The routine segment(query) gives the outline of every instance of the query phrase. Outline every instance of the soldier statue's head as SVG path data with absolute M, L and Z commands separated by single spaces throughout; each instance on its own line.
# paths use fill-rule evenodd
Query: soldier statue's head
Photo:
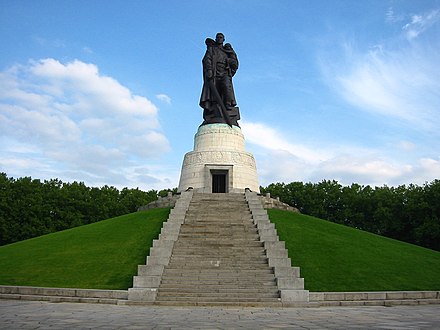
M 222 45 L 225 39 L 224 34 L 219 32 L 219 33 L 216 34 L 216 43 L 220 45 Z

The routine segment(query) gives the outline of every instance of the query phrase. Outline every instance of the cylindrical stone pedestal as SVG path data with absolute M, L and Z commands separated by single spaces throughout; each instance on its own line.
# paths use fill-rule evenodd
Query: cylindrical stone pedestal
M 199 127 L 198 131 L 195 136 L 194 145 L 194 151 L 190 152 L 185 155 L 182 167 L 178 191 L 184 191 L 191 187 L 198 192 L 210 193 L 211 192 L 244 192 L 246 188 L 259 193 L 259 187 L 255 160 L 252 154 L 245 151 L 245 140 L 240 128 L 236 126 L 231 127 L 226 124 L 207 124 Z

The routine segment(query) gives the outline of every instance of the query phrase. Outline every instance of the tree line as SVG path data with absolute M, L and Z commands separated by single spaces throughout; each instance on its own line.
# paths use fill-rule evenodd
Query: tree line
M 437 179 L 421 186 L 412 184 L 395 187 L 382 186 L 373 188 L 369 185 L 365 186 L 354 183 L 349 186 L 343 186 L 336 181 L 325 180 L 318 183 L 304 183 L 300 182 L 284 183 L 274 183 L 261 188 L 262 193 L 269 193 L 273 196 L 279 197 L 281 201 L 297 208 L 302 213 L 388 237 L 440 251 L 440 180 Z
M 0 245 L 3 245 L 38 236 L 78 226 L 92 223 L 109 218 L 133 212 L 139 207 L 157 199 L 159 195 L 166 195 L 166 190 L 162 191 L 150 190 L 146 192 L 136 189 L 125 188 L 120 191 L 114 187 L 106 185 L 100 188 L 88 187 L 82 182 L 65 183 L 58 179 L 54 179 L 42 181 L 28 177 L 16 179 L 7 177 L 6 173 L 0 173 Z

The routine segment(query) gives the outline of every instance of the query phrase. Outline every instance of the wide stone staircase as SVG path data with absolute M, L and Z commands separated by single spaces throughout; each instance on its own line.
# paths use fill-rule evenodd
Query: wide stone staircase
M 283 242 L 279 242 L 276 232 L 260 202 L 242 194 L 211 194 L 191 192 L 191 196 L 182 196 L 164 227 L 158 241 L 154 243 L 147 261 L 147 265 L 139 266 L 138 276 L 134 277 L 134 287 L 129 290 L 129 301 L 147 302 L 165 305 L 213 305 L 280 306 L 287 303 L 304 303 L 308 301 L 308 291 L 304 290 L 303 280 L 299 276 L 299 269 L 291 266 Z
M 231 194 L 195 194 L 189 206 L 184 223 L 181 227 L 179 236 L 174 246 L 169 265 L 165 267 L 161 283 L 158 290 L 156 302 L 174 301 L 197 302 L 265 302 L 278 303 L 280 298 L 275 276 L 273 270 L 269 266 L 263 243 L 259 239 L 258 231 L 253 222 L 251 213 L 243 195 Z

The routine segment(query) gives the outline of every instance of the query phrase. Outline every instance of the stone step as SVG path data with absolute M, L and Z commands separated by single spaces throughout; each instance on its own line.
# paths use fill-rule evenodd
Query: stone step
M 227 219 L 216 216 L 206 217 L 208 216 L 187 216 L 183 225 L 193 224 L 197 224 L 203 226 L 223 226 L 235 224 L 248 224 L 254 226 L 254 222 L 250 215 L 249 216 L 245 215 L 241 216 L 236 215 L 233 217 L 227 218 Z
M 188 210 L 196 210 L 202 212 L 207 209 L 212 210 L 221 210 L 227 212 L 234 212 L 232 211 L 236 209 L 245 210 L 249 210 L 249 205 L 243 201 L 215 201 L 211 203 L 208 203 L 208 206 L 206 201 L 204 201 L 199 202 L 193 202 L 189 204 Z
M 193 233 L 198 236 L 200 232 L 202 232 L 208 235 L 209 233 L 215 237 L 226 236 L 226 235 L 239 236 L 243 235 L 248 234 L 258 235 L 258 231 L 256 227 L 251 226 L 235 225 L 225 225 L 227 226 L 220 227 L 198 226 L 181 226 L 180 231 L 181 234 L 189 234 Z
M 236 204 L 239 205 L 243 205 L 248 206 L 247 202 L 245 205 L 245 199 L 225 198 L 205 198 L 201 199 L 196 197 L 198 196 L 193 196 L 193 198 L 191 201 L 190 206 L 195 205 L 202 204 L 207 207 L 215 207 L 216 205 L 229 203 L 232 205 Z
M 188 296 L 192 295 L 203 296 L 209 296 L 210 294 L 219 296 L 224 295 L 237 296 L 258 297 L 259 294 L 262 297 L 279 297 L 280 295 L 278 288 L 275 286 L 271 286 L 261 287 L 261 289 L 257 290 L 253 287 L 247 286 L 235 287 L 207 285 L 203 287 L 181 286 L 164 286 L 159 288 L 157 292 L 163 296 L 168 296 L 173 295 L 180 296 L 184 295 Z
M 220 262 L 216 260 L 203 261 L 196 263 L 186 262 L 182 262 L 174 260 L 168 266 L 177 269 L 187 269 L 189 270 L 194 269 L 198 269 L 203 270 L 210 269 L 214 270 L 217 269 L 237 271 L 243 268 L 252 269 L 268 269 L 268 263 L 264 262 L 259 263 L 249 262 L 244 263 L 238 262 L 225 262 L 227 261 Z
M 259 251 L 265 251 L 264 246 L 261 245 L 264 242 L 254 241 L 257 244 L 253 244 L 239 245 L 240 244 L 233 245 L 233 243 L 226 244 L 225 242 L 221 242 L 205 240 L 197 242 L 197 245 L 194 245 L 194 242 L 187 241 L 187 242 L 184 241 L 176 242 L 174 246 L 173 252 L 177 253 L 181 249 L 182 251 L 195 252 L 210 252 L 206 250 L 209 249 L 213 251 L 213 253 L 220 253 L 225 250 L 231 253 L 237 252 L 241 252 L 246 253 L 252 250 Z
M 165 271 L 162 277 L 162 280 L 190 283 L 197 285 L 199 285 L 202 280 L 204 281 L 218 283 L 224 282 L 224 284 L 235 283 L 241 283 L 245 284 L 254 285 L 254 287 L 256 283 L 263 283 L 270 284 L 276 282 L 275 274 L 260 274 L 254 275 L 244 274 L 236 275 L 238 274 L 208 275 L 210 274 L 203 275 L 203 274 L 190 276 L 189 273 L 184 276 L 176 275 L 176 273 L 168 273 Z
M 181 258 L 177 256 L 171 256 L 169 266 L 173 267 L 173 264 L 180 267 L 184 267 L 185 264 L 189 267 L 203 268 L 204 267 L 220 267 L 224 268 L 229 267 L 247 267 L 251 266 L 256 267 L 260 266 L 264 267 L 268 267 L 268 259 L 247 260 L 249 259 L 222 259 L 218 258 L 208 259 L 201 259 L 193 260 L 190 258 Z
M 243 253 L 250 254 L 262 254 L 266 255 L 266 251 L 263 246 L 257 245 L 253 245 L 240 246 L 239 244 L 235 245 L 231 245 L 217 244 L 217 242 L 204 240 L 202 241 L 198 241 L 199 244 L 195 246 L 194 241 L 186 243 L 181 241 L 180 244 L 174 246 L 173 253 L 180 254 L 201 254 L 205 255 L 208 254 L 217 255 L 221 254 L 228 255 L 239 255 L 243 256 Z
M 225 209 L 226 211 L 232 208 L 234 208 L 249 209 L 249 205 L 246 203 L 244 199 L 242 200 L 225 199 L 223 200 L 214 200 L 210 201 L 206 200 L 192 200 L 189 206 L 189 208 L 193 208 L 194 209 L 203 206 L 204 209 L 217 209 L 221 207 L 226 207 Z
M 186 281 L 182 281 L 178 282 L 173 279 L 165 279 L 161 284 L 160 289 L 164 289 L 164 288 L 176 290 L 182 289 L 182 290 L 190 288 L 190 289 L 200 291 L 213 291 L 222 289 L 225 290 L 237 290 L 242 289 L 253 290 L 257 289 L 262 291 L 273 290 L 277 291 L 276 280 L 260 281 L 253 281 L 253 283 L 249 283 L 249 281 L 245 281 L 239 282 L 233 280 L 226 282 L 218 279 L 210 280 L 206 280 L 202 282 L 196 281 L 195 280 L 191 282 Z M 254 285 L 257 284 L 258 286 Z
M 251 214 L 244 211 L 239 211 L 240 213 L 235 212 L 230 214 L 224 214 L 219 211 L 214 213 L 214 211 L 206 211 L 210 213 L 201 213 L 187 214 L 185 218 L 185 223 L 193 221 L 201 222 L 199 223 L 203 224 L 207 224 L 212 225 L 216 223 L 220 224 L 225 223 L 231 223 L 238 222 L 236 223 L 247 222 L 251 223 L 254 222 Z
M 246 232 L 244 231 L 240 233 L 233 233 L 232 231 L 225 233 L 218 232 L 218 233 L 213 232 L 212 235 L 208 235 L 208 233 L 194 232 L 190 232 L 180 231 L 179 236 L 177 241 L 194 237 L 194 238 L 202 240 L 224 241 L 224 237 L 231 237 L 234 241 L 248 241 L 250 240 L 257 241 L 261 240 L 257 232 L 252 232 L 250 231 Z M 205 236 L 201 234 L 207 234 Z M 227 240 L 225 243 L 229 243 Z M 246 242 L 239 242 L 244 243 Z
M 179 241 L 190 241 L 190 243 L 194 245 L 206 243 L 220 243 L 223 241 L 228 241 L 229 244 L 235 244 L 235 246 L 239 246 L 247 241 L 255 241 L 259 242 L 260 236 L 259 238 L 258 234 L 248 233 L 239 235 L 237 234 L 227 234 L 209 235 L 205 233 L 201 232 L 197 233 L 189 233 L 182 232 L 184 233 L 179 233 Z
M 193 272 L 189 269 L 185 271 L 178 272 L 177 270 L 170 272 L 168 269 L 164 271 L 163 277 L 180 279 L 185 280 L 190 280 L 195 279 L 199 280 L 204 279 L 238 279 L 242 279 L 255 281 L 258 280 L 263 280 L 265 281 L 270 280 L 274 280 L 275 278 L 273 273 L 270 273 L 258 271 L 239 272 L 239 271 L 230 272 L 226 271 L 222 272 L 215 270 L 204 272 Z
M 254 238 L 254 240 L 259 240 L 259 236 L 257 230 L 253 228 L 247 231 L 243 230 L 238 232 L 238 231 L 229 230 L 225 227 L 225 231 L 215 230 L 205 230 L 202 228 L 191 230 L 186 230 L 185 226 L 180 229 L 178 240 L 189 237 L 193 236 L 197 238 L 216 240 L 222 241 L 224 236 L 230 236 L 235 239 L 248 239 L 247 235 Z M 207 235 L 202 237 L 201 234 Z
M 266 267 L 265 265 L 261 264 L 254 265 L 242 265 L 244 266 L 239 268 L 235 267 L 207 267 L 183 268 L 179 265 L 175 265 L 178 267 L 174 267 L 173 265 L 168 265 L 163 271 L 179 272 L 179 270 L 182 272 L 191 272 L 191 271 L 195 274 L 222 273 L 240 274 L 243 269 L 243 274 L 252 273 L 252 272 L 261 273 L 265 273 L 274 274 L 274 270 L 270 267 Z
M 186 212 L 186 214 L 195 215 L 205 214 L 209 217 L 222 217 L 226 218 L 229 216 L 238 216 L 242 215 L 236 212 L 244 212 L 244 215 L 252 214 L 248 206 L 231 205 L 231 203 L 225 203 L 224 205 L 220 204 L 216 204 L 215 206 L 208 207 L 202 206 L 204 205 L 196 206 L 191 205 Z
M 194 216 L 195 215 L 204 215 L 210 218 L 216 217 L 228 219 L 231 216 L 236 217 L 247 216 L 252 214 L 250 210 L 247 206 L 234 206 L 224 204 L 226 205 L 217 205 L 214 207 L 204 207 L 201 209 L 192 206 L 187 210 L 186 215 Z
M 187 301 L 216 302 L 216 303 L 233 302 L 278 302 L 279 298 L 272 298 L 266 297 L 268 298 L 248 297 L 236 297 L 222 296 L 200 297 L 194 297 L 186 296 L 174 297 L 168 296 L 164 297 L 160 295 L 157 296 L 157 301 L 184 301 L 189 302 Z
M 232 308 L 233 307 L 241 308 L 250 307 L 265 307 L 263 308 L 272 307 L 282 307 L 283 305 L 279 299 L 276 301 L 267 299 L 263 301 L 218 301 L 210 301 L 212 302 L 204 301 L 187 301 L 183 300 L 177 301 L 169 301 L 165 300 L 161 301 L 159 300 L 154 302 L 154 305 L 161 306 L 183 306 L 206 307 L 211 307 L 220 306 Z
M 200 193 L 195 193 L 194 192 L 192 201 L 202 200 L 206 201 L 213 200 L 235 200 L 233 201 L 240 200 L 245 200 L 245 198 L 243 194 L 239 193 L 238 194 L 234 193 L 214 193 L 210 194 Z
M 257 275 L 264 275 L 269 274 L 273 276 L 274 274 L 273 270 L 268 268 L 258 269 L 252 269 L 242 268 L 239 270 L 214 269 L 191 269 L 171 268 L 167 268 L 166 273 L 170 275 L 175 274 L 178 276 L 201 276 L 205 275 L 210 276 L 221 276 L 234 275 L 238 276 Z
M 216 253 L 211 251 L 201 252 L 195 252 L 191 253 L 187 251 L 181 251 L 173 253 L 173 256 L 176 257 L 184 258 L 189 260 L 193 259 L 198 261 L 202 260 L 206 260 L 210 261 L 211 260 L 222 261 L 226 259 L 231 260 L 243 260 L 242 253 L 220 253 L 222 252 Z M 266 259 L 267 258 L 265 254 L 261 252 L 261 253 L 255 252 L 248 252 L 248 256 L 255 258 L 262 258 Z
M 231 290 L 206 292 L 190 290 L 191 291 L 168 291 L 161 289 L 158 292 L 158 296 L 162 298 L 170 297 L 173 298 L 185 297 L 189 299 L 194 298 L 198 298 L 202 297 L 206 299 L 207 298 L 223 298 L 225 299 L 238 298 L 242 297 L 248 299 L 252 298 L 256 299 L 269 298 L 279 298 L 279 293 L 274 291 L 272 292 L 257 291 L 243 290 L 238 289 L 235 291 Z
M 215 260 L 232 259 L 234 260 L 242 258 L 243 253 L 248 253 L 248 257 L 263 258 L 267 258 L 264 251 L 254 251 L 244 252 L 242 251 L 227 253 L 223 251 L 218 251 L 217 253 L 214 251 L 176 251 L 173 255 L 175 258 L 176 256 L 183 257 L 188 259 L 192 259 L 196 258 L 198 260 L 202 259 L 205 260 Z
M 166 292 L 167 295 L 170 295 L 174 293 L 177 295 L 181 295 L 183 291 L 183 293 L 190 294 L 190 293 L 201 294 L 205 293 L 206 295 L 213 294 L 220 294 L 220 293 L 224 295 L 229 294 L 233 295 L 237 292 L 241 292 L 241 296 L 247 295 L 250 297 L 260 294 L 279 295 L 279 291 L 276 285 L 271 285 L 261 286 L 262 290 L 258 291 L 251 291 L 255 287 L 249 286 L 232 286 L 213 284 L 204 284 L 203 286 L 204 290 L 200 290 L 200 287 L 187 285 L 181 283 L 178 285 L 167 285 L 167 283 L 162 284 L 157 292 L 160 293 Z M 167 291 L 160 291 L 165 290 Z
M 212 237 L 207 237 L 203 235 L 199 234 L 200 235 L 195 235 L 191 233 L 183 233 L 179 235 L 178 242 L 181 241 L 188 244 L 188 240 L 192 245 L 205 244 L 220 244 L 225 241 L 230 244 L 237 246 L 243 245 L 250 241 L 259 242 L 259 238 L 257 234 L 243 237 L 237 236 L 220 235 Z
M 228 255 L 215 254 L 211 257 L 206 255 L 199 255 L 195 254 L 193 255 L 173 253 L 171 256 L 171 260 L 176 261 L 183 261 L 186 263 L 195 263 L 214 260 L 217 262 L 242 262 L 247 264 L 256 263 L 263 263 L 267 264 L 268 262 L 266 256 L 261 254 L 252 254 L 248 255 L 253 257 L 252 258 L 236 255 L 226 254 Z
M 184 226 L 190 225 L 194 226 L 195 225 L 199 226 L 212 227 L 217 227 L 222 228 L 226 226 L 232 226 L 234 225 L 239 226 L 243 226 L 256 227 L 256 225 L 253 220 L 253 219 L 246 216 L 241 217 L 237 216 L 232 217 L 227 219 L 216 216 L 212 217 L 201 216 L 197 217 L 190 217 L 190 216 L 185 218 L 183 225 Z
M 252 227 L 234 226 L 225 226 L 222 231 L 222 228 L 214 228 L 195 226 L 189 227 L 191 226 L 181 226 L 179 233 L 182 234 L 178 239 L 179 240 L 184 237 L 190 237 L 192 233 L 196 237 L 200 237 L 200 233 L 207 235 L 206 239 L 214 239 L 221 240 L 220 238 L 224 236 L 232 236 L 239 239 L 241 236 L 246 235 L 258 236 L 257 228 Z
M 254 250 L 237 248 L 235 249 L 227 249 L 230 251 L 225 251 L 221 249 L 209 247 L 212 250 L 194 249 L 187 247 L 182 247 L 180 250 L 173 251 L 173 255 L 178 256 L 185 256 L 191 258 L 194 256 L 210 258 L 221 257 L 233 257 L 231 258 L 242 257 L 244 253 L 250 256 L 262 256 L 266 257 L 266 252 L 259 247 Z
M 239 242 L 232 242 L 232 240 L 228 240 L 228 241 L 216 239 L 209 239 L 202 241 L 206 244 L 211 243 L 217 248 L 237 248 L 241 247 L 245 248 L 262 247 L 264 248 L 264 242 L 257 240 L 243 240 Z M 196 244 L 193 242 L 188 242 L 188 240 L 182 240 L 180 237 L 174 244 L 174 249 L 180 248 L 182 244 L 186 246 L 189 244 L 195 248 L 203 248 L 198 245 L 202 242 L 198 242 Z M 238 245 L 233 243 L 240 243 Z
M 246 205 L 234 205 L 230 203 L 220 204 L 217 203 L 215 206 L 206 207 L 201 204 L 198 206 L 194 205 L 190 205 L 186 213 L 188 215 L 199 215 L 204 214 L 210 217 L 222 217 L 226 218 L 229 216 L 240 216 L 242 215 L 236 212 L 243 212 L 243 215 L 247 215 L 252 214 L 248 206 Z
M 237 252 L 241 252 L 246 253 L 252 250 L 259 251 L 264 251 L 264 247 L 261 246 L 261 244 L 248 244 L 244 246 L 240 246 L 239 244 L 235 245 L 227 245 L 220 242 L 204 240 L 205 241 L 199 241 L 197 246 L 193 245 L 193 242 L 184 242 L 184 241 L 176 243 L 173 250 L 173 253 L 177 253 L 181 248 L 182 251 L 195 252 L 210 252 L 206 250 L 210 248 L 214 254 L 221 253 L 225 251 L 231 253 Z M 262 242 L 254 241 L 260 243 Z
M 234 199 L 232 200 L 243 199 L 244 201 L 244 194 L 240 193 L 211 193 L 207 194 L 205 193 L 194 193 L 193 196 L 193 200 L 201 199 L 202 200 L 207 200 L 226 199 Z
M 169 267 L 175 269 L 197 269 L 201 270 L 210 269 L 216 269 L 237 271 L 244 268 L 249 269 L 269 269 L 268 263 L 269 262 L 265 260 L 253 262 L 252 260 L 248 261 L 244 261 L 214 260 L 202 260 L 197 262 L 185 261 L 176 259 L 172 259 L 169 264 L 165 270 Z
M 257 227 L 252 218 L 246 216 L 240 217 L 231 218 L 226 220 L 218 217 L 205 217 L 202 216 L 198 217 L 189 217 L 185 218 L 184 226 L 189 225 L 197 224 L 197 225 L 210 227 L 213 226 L 217 226 L 221 227 L 233 225 L 249 225 L 255 227 Z
M 236 277 L 227 277 L 223 278 L 219 277 L 197 277 L 192 279 L 188 277 L 179 278 L 175 276 L 171 276 L 164 275 L 160 284 L 161 288 L 169 287 L 178 288 L 190 287 L 193 288 L 200 288 L 213 290 L 223 288 L 233 289 L 246 288 L 263 288 L 268 287 L 273 288 L 277 288 L 277 284 L 274 277 L 270 278 L 248 277 L 243 278 L 240 282 Z

